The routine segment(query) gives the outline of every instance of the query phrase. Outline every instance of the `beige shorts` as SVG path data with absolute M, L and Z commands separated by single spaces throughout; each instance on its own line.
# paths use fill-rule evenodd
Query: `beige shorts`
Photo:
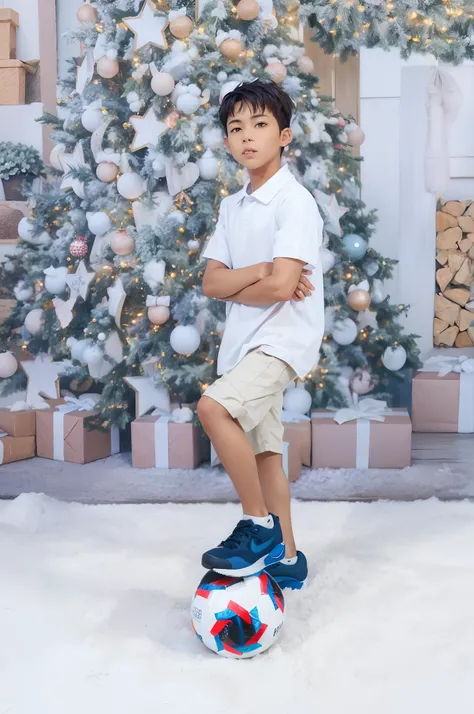
M 246 355 L 236 367 L 225 373 L 204 392 L 205 396 L 211 398 L 223 406 L 233 418 L 239 422 L 246 434 L 255 454 L 270 451 L 276 453 L 283 453 L 283 427 L 281 417 L 284 390 L 297 376 L 293 369 L 285 362 L 260 350 L 253 350 Z

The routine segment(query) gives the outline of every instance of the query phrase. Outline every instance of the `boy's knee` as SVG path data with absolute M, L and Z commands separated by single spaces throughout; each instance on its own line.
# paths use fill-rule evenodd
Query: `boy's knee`
M 218 403 L 210 397 L 202 396 L 199 401 L 197 405 L 197 409 L 198 415 L 200 419 L 203 424 L 207 422 L 211 419 L 215 418 L 222 414 L 223 407 Z

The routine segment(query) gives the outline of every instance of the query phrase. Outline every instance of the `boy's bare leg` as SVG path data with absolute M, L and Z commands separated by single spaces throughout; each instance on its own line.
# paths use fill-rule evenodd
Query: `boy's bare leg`
M 285 557 L 290 558 L 296 556 L 297 552 L 291 522 L 290 487 L 282 466 L 282 455 L 268 451 L 256 456 L 258 475 L 263 495 L 268 511 L 277 515 L 279 518 L 286 550 Z
M 223 465 L 231 479 L 241 502 L 244 514 L 259 517 L 268 516 L 268 511 L 260 483 L 256 459 L 246 435 L 239 423 L 233 419 L 226 409 L 216 401 L 209 397 L 202 396 L 198 404 L 198 414 L 203 427 L 210 439 Z

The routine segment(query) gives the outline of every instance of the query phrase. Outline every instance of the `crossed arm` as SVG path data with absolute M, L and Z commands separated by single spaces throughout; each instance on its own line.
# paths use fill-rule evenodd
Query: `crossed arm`
M 293 299 L 299 301 L 310 295 L 314 287 L 306 277 L 311 272 L 304 269 L 304 262 L 290 258 L 276 258 L 273 263 L 260 263 L 239 269 L 229 269 L 224 263 L 209 259 L 203 280 L 203 292 L 208 297 L 213 297 L 221 300 L 235 302 L 251 306 L 269 305 Z

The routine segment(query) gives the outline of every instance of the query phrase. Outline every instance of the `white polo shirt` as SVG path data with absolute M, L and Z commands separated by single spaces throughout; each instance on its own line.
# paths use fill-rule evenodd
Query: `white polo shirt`
M 250 350 L 258 348 L 287 362 L 300 378 L 304 378 L 318 361 L 320 347 L 324 331 L 323 279 L 320 256 L 322 240 L 323 222 L 316 203 L 310 192 L 294 177 L 287 165 L 283 165 L 265 184 L 252 193 L 248 193 L 250 181 L 238 192 L 222 199 L 217 227 L 204 252 L 203 257 L 220 261 L 233 270 L 262 262 L 272 262 L 277 256 L 302 260 L 312 268 L 313 272 L 309 278 L 315 287 L 312 295 L 299 302 L 292 300 L 266 306 L 248 306 L 231 302 L 227 303 L 227 318 L 218 358 L 217 371 L 219 375 L 234 368 Z

